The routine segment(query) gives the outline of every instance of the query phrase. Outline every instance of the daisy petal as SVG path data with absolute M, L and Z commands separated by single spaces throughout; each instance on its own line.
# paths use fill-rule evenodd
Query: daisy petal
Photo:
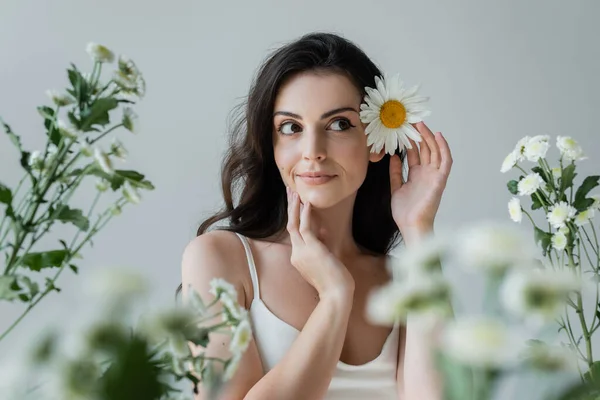
M 408 139 L 406 134 L 402 126 L 400 129 L 396 130 L 396 134 L 400 142 L 408 149 L 412 149 L 412 145 Z
M 408 124 L 404 124 L 402 127 L 406 136 L 407 136 L 411 139 L 419 143 L 422 139 L 420 134 L 412 125 Z

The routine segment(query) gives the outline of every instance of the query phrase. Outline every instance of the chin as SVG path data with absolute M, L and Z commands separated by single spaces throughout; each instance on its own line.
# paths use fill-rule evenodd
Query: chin
M 303 203 L 310 202 L 311 206 L 316 209 L 326 209 L 331 207 L 339 203 L 345 197 L 339 191 L 331 190 L 322 190 L 325 188 L 298 188 L 298 192 Z

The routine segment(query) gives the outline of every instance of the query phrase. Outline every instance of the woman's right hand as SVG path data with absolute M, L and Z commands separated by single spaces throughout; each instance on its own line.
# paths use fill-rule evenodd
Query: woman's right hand
M 291 260 L 292 265 L 299 271 L 303 278 L 317 290 L 321 298 L 332 293 L 338 294 L 342 293 L 346 294 L 353 293 L 355 283 L 352 276 L 346 267 L 317 237 L 311 228 L 311 204 L 307 202 L 301 206 L 301 201 L 297 192 L 293 192 L 290 188 L 286 188 L 288 201 L 288 218 L 287 229 L 289 233 L 292 247 Z

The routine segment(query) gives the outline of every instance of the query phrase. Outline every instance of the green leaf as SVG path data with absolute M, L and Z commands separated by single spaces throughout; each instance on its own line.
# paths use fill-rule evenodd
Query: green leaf
M 13 144 L 17 147 L 19 151 L 23 152 L 23 148 L 21 142 L 20 137 L 15 134 L 14 133 L 9 125 L 7 124 L 0 118 L 0 122 L 3 126 L 6 133 Z
M 471 399 L 473 395 L 472 382 L 473 378 L 472 374 L 472 370 L 455 362 L 447 356 L 438 353 L 438 365 L 444 377 L 444 390 L 445 394 L 444 399 L 453 400 Z
M 593 383 L 600 385 L 600 361 L 595 361 L 592 365 L 590 369 L 583 375 L 584 379 L 588 382 Z
M 586 199 L 587 194 L 599 184 L 600 176 L 587 176 L 584 180 L 576 192 L 574 201 L 573 206 L 579 211 L 583 211 L 593 204 L 593 199 Z
M 144 179 L 145 176 L 136 171 L 128 170 L 115 170 L 115 174 L 129 181 L 132 186 L 147 190 L 153 190 L 154 188 L 153 184 L 149 181 Z
M 69 266 L 72 271 L 76 274 L 78 273 L 78 267 L 73 264 L 70 264 Z
M 48 292 L 53 291 L 60 292 L 61 290 L 61 289 L 55 286 L 53 281 L 49 278 L 46 278 L 46 289 Z
M 50 141 L 50 142 L 56 146 L 59 146 L 61 138 L 61 134 L 56 127 L 54 122 L 55 118 L 55 113 L 53 109 L 45 106 L 40 106 L 42 107 L 38 107 L 38 111 L 44 118 L 44 126 Z
M 573 182 L 575 177 L 576 177 L 577 173 L 575 173 L 575 164 L 570 164 L 570 165 L 563 169 L 562 171 L 561 180 L 560 193 L 564 193 L 566 189 L 567 189 L 573 186 Z
M 541 244 L 543 254 L 545 257 L 551 245 L 552 234 L 551 234 L 540 229 L 536 227 L 534 229 L 534 234 L 535 242 Z
M 14 289 L 14 285 L 16 282 L 16 277 L 9 275 L 2 275 L 0 278 L 0 300 L 12 301 L 18 297 L 19 289 Z
M 531 208 L 532 210 L 536 210 L 542 208 L 543 206 L 543 205 L 540 200 L 540 197 L 537 195 L 535 194 L 538 193 L 539 195 L 539 191 L 535 193 L 534 192 L 531 196 L 532 203 Z
M 507 183 L 507 187 L 510 193 L 514 194 L 512 195 L 517 195 L 518 193 L 518 181 L 514 180 L 512 180 Z
M 0 203 L 5 203 L 3 204 L 11 205 L 12 201 L 12 193 L 10 189 L 6 186 L 1 183 L 0 184 Z
M 78 70 L 75 65 L 71 64 L 73 68 L 68 70 L 68 77 L 71 84 L 74 90 L 68 92 L 74 96 L 79 104 L 86 104 L 88 101 L 91 93 L 89 85 L 85 79 L 82 75 Z
M 555 400 L 597 400 L 600 395 L 600 390 L 598 390 L 598 387 L 588 382 L 578 382 L 568 387 L 557 396 L 550 399 Z
M 549 183 L 545 173 L 543 169 L 540 166 L 536 166 L 531 168 L 532 172 L 538 173 L 544 182 L 547 184 Z
M 106 126 L 110 121 L 109 112 L 118 106 L 117 100 L 113 98 L 108 97 L 106 98 L 101 98 L 97 100 L 88 108 L 81 112 L 81 130 L 85 132 L 91 131 L 94 125 Z
M 60 204 L 55 211 L 55 219 L 56 219 L 64 223 L 71 223 L 76 226 L 83 231 L 88 231 L 90 223 L 88 219 L 83 214 L 82 210 L 78 209 L 71 209 L 68 205 L 64 205 Z
M 55 267 L 60 267 L 64 261 L 69 255 L 69 251 L 60 249 L 62 250 L 54 250 L 42 252 L 29 253 L 24 256 L 22 260 L 23 265 L 31 270 L 36 271 L 40 271 L 41 269 Z

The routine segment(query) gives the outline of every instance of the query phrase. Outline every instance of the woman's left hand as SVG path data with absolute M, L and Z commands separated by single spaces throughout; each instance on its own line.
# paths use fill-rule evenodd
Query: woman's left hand
M 433 134 L 423 121 L 413 125 L 419 132 L 423 139 L 420 143 L 420 151 L 415 142 L 411 141 L 414 148 L 407 150 L 408 174 L 407 181 L 403 183 L 402 164 L 398 155 L 394 155 L 390 161 L 391 205 L 394 220 L 403 235 L 414 230 L 422 232 L 433 229 L 433 224 L 450 171 L 453 162 L 448 144 L 440 132 Z

